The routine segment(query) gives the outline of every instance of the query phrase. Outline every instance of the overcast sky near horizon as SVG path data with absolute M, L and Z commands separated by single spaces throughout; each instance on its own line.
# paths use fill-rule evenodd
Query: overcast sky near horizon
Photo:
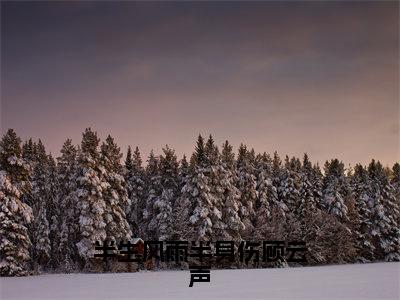
M 212 134 L 219 145 L 227 138 L 236 148 L 242 141 L 259 152 L 265 151 L 300 156 L 306 151 L 315 162 L 337 157 L 347 164 L 366 163 L 373 157 L 389 165 L 399 160 L 399 2 L 391 2 L 218 2 L 7 2 L 1 1 L 1 133 L 11 127 L 24 139 L 30 137 L 41 138 L 51 152 L 57 154 L 66 138 L 71 138 L 78 145 L 83 130 L 90 125 L 103 139 L 109 132 L 125 152 L 127 145 L 139 146 L 145 159 L 151 148 L 158 154 L 165 143 L 175 149 L 179 157 L 192 152 L 198 134 Z

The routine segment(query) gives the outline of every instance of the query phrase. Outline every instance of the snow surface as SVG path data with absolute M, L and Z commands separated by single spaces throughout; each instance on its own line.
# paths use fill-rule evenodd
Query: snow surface
M 1 300 L 14 299 L 159 299 L 383 299 L 400 299 L 399 277 L 400 269 L 400 263 L 374 263 L 370 264 L 340 265 L 297 268 L 271 269 L 211 270 L 211 283 L 194 283 L 194 287 L 188 288 L 190 275 L 189 271 L 148 271 L 136 273 L 104 274 L 57 274 L 15 278 L 0 278 Z

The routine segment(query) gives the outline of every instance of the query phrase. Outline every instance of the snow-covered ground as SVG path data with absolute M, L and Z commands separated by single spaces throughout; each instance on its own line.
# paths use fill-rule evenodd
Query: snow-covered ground
M 273 269 L 221 270 L 211 270 L 211 283 L 195 283 L 193 288 L 188 288 L 190 275 L 189 271 L 167 271 L 113 274 L 90 274 L 48 275 L 19 278 L 0 278 L 2 300 L 13 299 L 142 299 L 309 299 L 400 299 L 400 263 L 376 263 L 372 264 L 342 265 L 316 267 Z

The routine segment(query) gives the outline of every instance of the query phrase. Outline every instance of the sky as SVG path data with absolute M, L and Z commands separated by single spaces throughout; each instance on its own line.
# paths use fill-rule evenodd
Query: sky
M 13 2 L 1 1 L 1 134 L 13 127 L 22 138 L 40 138 L 54 155 L 58 155 L 64 141 L 70 137 L 77 145 L 86 126 L 96 130 L 103 140 L 110 133 L 125 152 L 128 145 L 138 146 L 145 158 L 152 148 L 158 154 L 166 143 L 176 150 L 178 156 L 192 153 L 198 134 L 213 136 L 219 146 L 227 139 L 236 147 L 242 142 L 260 152 L 278 151 L 281 155 L 300 156 L 307 152 L 313 161 L 323 162 L 328 159 L 339 158 L 347 164 L 368 163 L 373 157 L 389 165 L 399 160 L 399 5 L 398 1 L 364 2 L 323 2 L 319 1 L 297 2 L 115 2 Z

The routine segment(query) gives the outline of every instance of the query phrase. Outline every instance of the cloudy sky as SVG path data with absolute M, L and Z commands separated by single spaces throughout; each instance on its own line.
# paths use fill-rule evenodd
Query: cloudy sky
M 7 2 L 1 1 L 1 132 L 12 126 L 22 138 L 41 138 L 56 155 L 67 136 L 79 143 L 83 129 L 90 126 L 103 138 L 110 132 L 125 151 L 128 144 L 140 147 L 145 156 L 152 148 L 159 153 L 163 145 L 170 144 L 180 155 L 192 152 L 197 134 L 213 134 L 219 145 L 227 138 L 236 147 L 241 141 L 260 152 L 277 150 L 280 154 L 299 155 L 307 151 L 313 160 L 322 162 L 335 156 L 347 163 L 368 162 L 373 156 L 387 165 L 399 160 L 399 31 L 399 2 L 176 2 Z

